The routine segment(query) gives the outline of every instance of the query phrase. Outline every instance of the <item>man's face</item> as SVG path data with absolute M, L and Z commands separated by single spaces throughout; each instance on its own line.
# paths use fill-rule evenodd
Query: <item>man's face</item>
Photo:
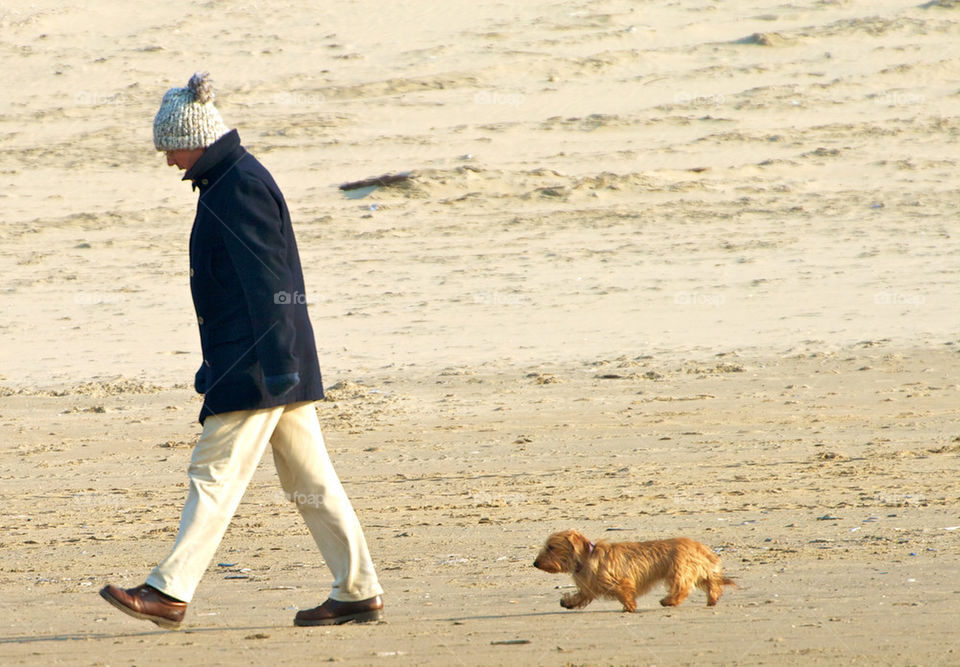
M 180 170 L 189 170 L 204 152 L 204 148 L 186 149 L 169 150 L 165 152 L 168 166 L 172 166 L 176 165 Z

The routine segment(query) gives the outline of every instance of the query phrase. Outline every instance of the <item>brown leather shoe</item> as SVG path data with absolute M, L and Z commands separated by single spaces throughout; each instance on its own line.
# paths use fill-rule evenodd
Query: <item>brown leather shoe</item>
M 298 611 L 294 620 L 294 625 L 301 626 L 333 625 L 354 622 L 362 623 L 379 620 L 382 616 L 383 603 L 379 595 L 365 600 L 348 602 L 327 599 L 323 604 L 312 609 Z
M 100 591 L 100 595 L 116 608 L 135 618 L 143 620 L 149 620 L 162 627 L 170 629 L 178 629 L 187 608 L 187 603 L 167 596 L 151 586 L 144 584 L 138 587 L 125 590 L 112 585 L 107 585 Z

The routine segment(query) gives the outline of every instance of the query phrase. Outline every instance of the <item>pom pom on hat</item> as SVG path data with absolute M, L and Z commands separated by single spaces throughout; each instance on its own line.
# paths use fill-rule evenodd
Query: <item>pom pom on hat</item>
M 207 72 L 198 72 L 193 75 L 185 88 L 172 88 L 165 93 L 159 110 L 154 118 L 154 143 L 158 151 L 205 148 L 230 131 L 213 103 L 214 95 L 211 81 Z
M 214 98 L 212 83 L 208 72 L 198 73 L 192 75 L 188 83 L 187 88 L 193 93 L 195 101 L 202 104 L 213 102 Z

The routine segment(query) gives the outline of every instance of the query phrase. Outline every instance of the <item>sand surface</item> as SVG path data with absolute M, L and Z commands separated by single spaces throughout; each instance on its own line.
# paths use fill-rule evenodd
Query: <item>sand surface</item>
M 960 249 L 956 240 L 960 75 L 960 2 L 627 2 L 317 3 L 252 0 L 121 4 L 92 0 L 81 5 L 14 1 L 0 5 L 0 45 L 6 94 L 0 98 L 0 481 L 0 662 L 7 664 L 292 664 L 328 660 L 359 664 L 849 664 L 960 665 L 960 383 Z M 266 456 L 178 634 L 127 618 L 96 596 L 104 582 L 139 585 L 175 537 L 200 400 L 189 388 L 200 354 L 187 277 L 187 244 L 196 196 L 152 147 L 152 119 L 164 91 L 200 68 L 212 72 L 221 112 L 283 188 L 294 218 L 326 385 L 340 387 L 318 408 L 331 454 L 360 515 L 387 593 L 385 623 L 327 629 L 294 629 L 292 615 L 324 599 L 330 577 Z M 596 539 L 637 540 L 686 534 L 715 548 L 739 586 L 709 610 L 701 593 L 669 611 L 648 594 L 632 616 L 605 600 L 573 613 L 557 605 L 571 580 L 530 566 L 546 534 L 567 527 Z M 348 200 L 336 184 L 400 170 L 414 172 L 409 183 Z

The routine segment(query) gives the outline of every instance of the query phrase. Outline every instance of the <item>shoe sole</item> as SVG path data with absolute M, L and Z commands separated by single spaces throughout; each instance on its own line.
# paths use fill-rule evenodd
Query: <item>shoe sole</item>
M 112 596 L 105 590 L 101 590 L 100 595 L 108 602 L 117 609 L 134 618 L 141 620 L 148 620 L 165 629 L 179 630 L 181 622 L 142 613 L 131 609 Z
M 330 618 L 313 620 L 294 619 L 294 625 L 302 627 L 330 625 L 338 625 L 352 622 L 361 623 L 365 623 L 377 621 L 382 618 L 382 610 L 378 609 L 370 611 L 344 615 Z

